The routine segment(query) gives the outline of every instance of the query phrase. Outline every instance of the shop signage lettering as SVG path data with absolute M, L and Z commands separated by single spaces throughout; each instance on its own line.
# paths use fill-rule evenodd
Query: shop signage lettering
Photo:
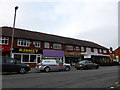
M 19 52 L 29 52 L 34 53 L 38 53 L 38 49 L 21 49 L 20 47 Z
M 27 48 L 14 48 L 13 53 L 31 53 L 38 54 L 42 54 L 42 50 L 40 49 Z
M 72 55 L 78 56 L 82 54 L 78 52 L 65 52 L 65 55 L 69 55 L 74 56 Z

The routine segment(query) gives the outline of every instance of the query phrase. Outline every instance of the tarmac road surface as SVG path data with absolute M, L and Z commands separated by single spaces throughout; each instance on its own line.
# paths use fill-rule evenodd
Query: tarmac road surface
M 44 73 L 46 72 L 39 73 L 37 72 L 31 73 L 32 72 L 25 74 L 18 74 L 2 75 L 2 88 L 106 88 L 115 87 L 115 88 L 119 86 L 118 79 L 118 66 L 107 66 L 105 67 L 100 67 L 99 69 L 85 70 L 74 70 L 66 72 L 67 71 L 53 72 Z

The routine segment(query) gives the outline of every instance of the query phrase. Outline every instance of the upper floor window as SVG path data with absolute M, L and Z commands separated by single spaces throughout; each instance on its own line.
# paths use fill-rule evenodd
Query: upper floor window
M 66 45 L 66 50 L 73 50 L 73 46 L 70 45 Z
M 21 46 L 30 46 L 30 40 L 22 39 L 18 39 L 18 44 L 16 45 Z
M 86 52 L 91 53 L 91 48 L 86 48 Z
M 40 48 L 40 41 L 34 41 L 33 44 L 34 46 Z
M 53 46 L 54 49 L 62 49 L 62 44 L 54 43 Z
M 8 45 L 9 38 L 8 37 L 4 37 L 0 36 L 0 45 Z
M 102 53 L 102 49 L 99 49 L 99 53 Z
M 84 47 L 81 47 L 81 51 L 84 51 Z
M 46 42 L 44 42 L 44 48 L 50 48 L 50 43 Z
M 94 49 L 94 53 L 97 54 L 98 54 L 98 49 Z
M 103 50 L 103 53 L 107 53 L 107 50 Z
M 80 50 L 79 46 L 76 46 L 76 51 L 80 51 Z

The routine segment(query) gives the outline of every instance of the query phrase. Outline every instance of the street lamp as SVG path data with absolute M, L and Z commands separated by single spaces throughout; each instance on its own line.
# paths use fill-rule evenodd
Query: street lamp
M 11 53 L 10 51 L 11 58 L 12 56 L 13 45 L 14 39 L 14 35 L 15 25 L 16 13 L 16 12 L 18 8 L 18 6 L 16 6 L 15 9 L 14 19 L 13 26 L 12 36 L 11 45 L 11 49 L 10 47 Z

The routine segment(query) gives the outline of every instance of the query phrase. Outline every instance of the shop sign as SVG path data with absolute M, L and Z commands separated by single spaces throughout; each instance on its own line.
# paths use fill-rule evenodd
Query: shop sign
M 49 57 L 64 57 L 64 51 L 52 50 L 43 50 L 43 55 Z
M 86 55 L 88 53 L 84 52 L 81 52 L 81 55 Z
M 86 54 L 85 56 L 84 54 L 84 58 L 91 58 L 91 55 L 90 54 Z
M 0 51 L 10 51 L 10 47 L 8 46 L 0 46 Z
M 68 55 L 73 56 L 78 56 L 82 54 L 79 52 L 65 52 L 65 55 L 70 56 Z
M 14 48 L 13 52 L 20 53 L 33 53 L 38 54 L 42 53 L 42 50 L 41 49 L 37 49 L 27 48 Z

